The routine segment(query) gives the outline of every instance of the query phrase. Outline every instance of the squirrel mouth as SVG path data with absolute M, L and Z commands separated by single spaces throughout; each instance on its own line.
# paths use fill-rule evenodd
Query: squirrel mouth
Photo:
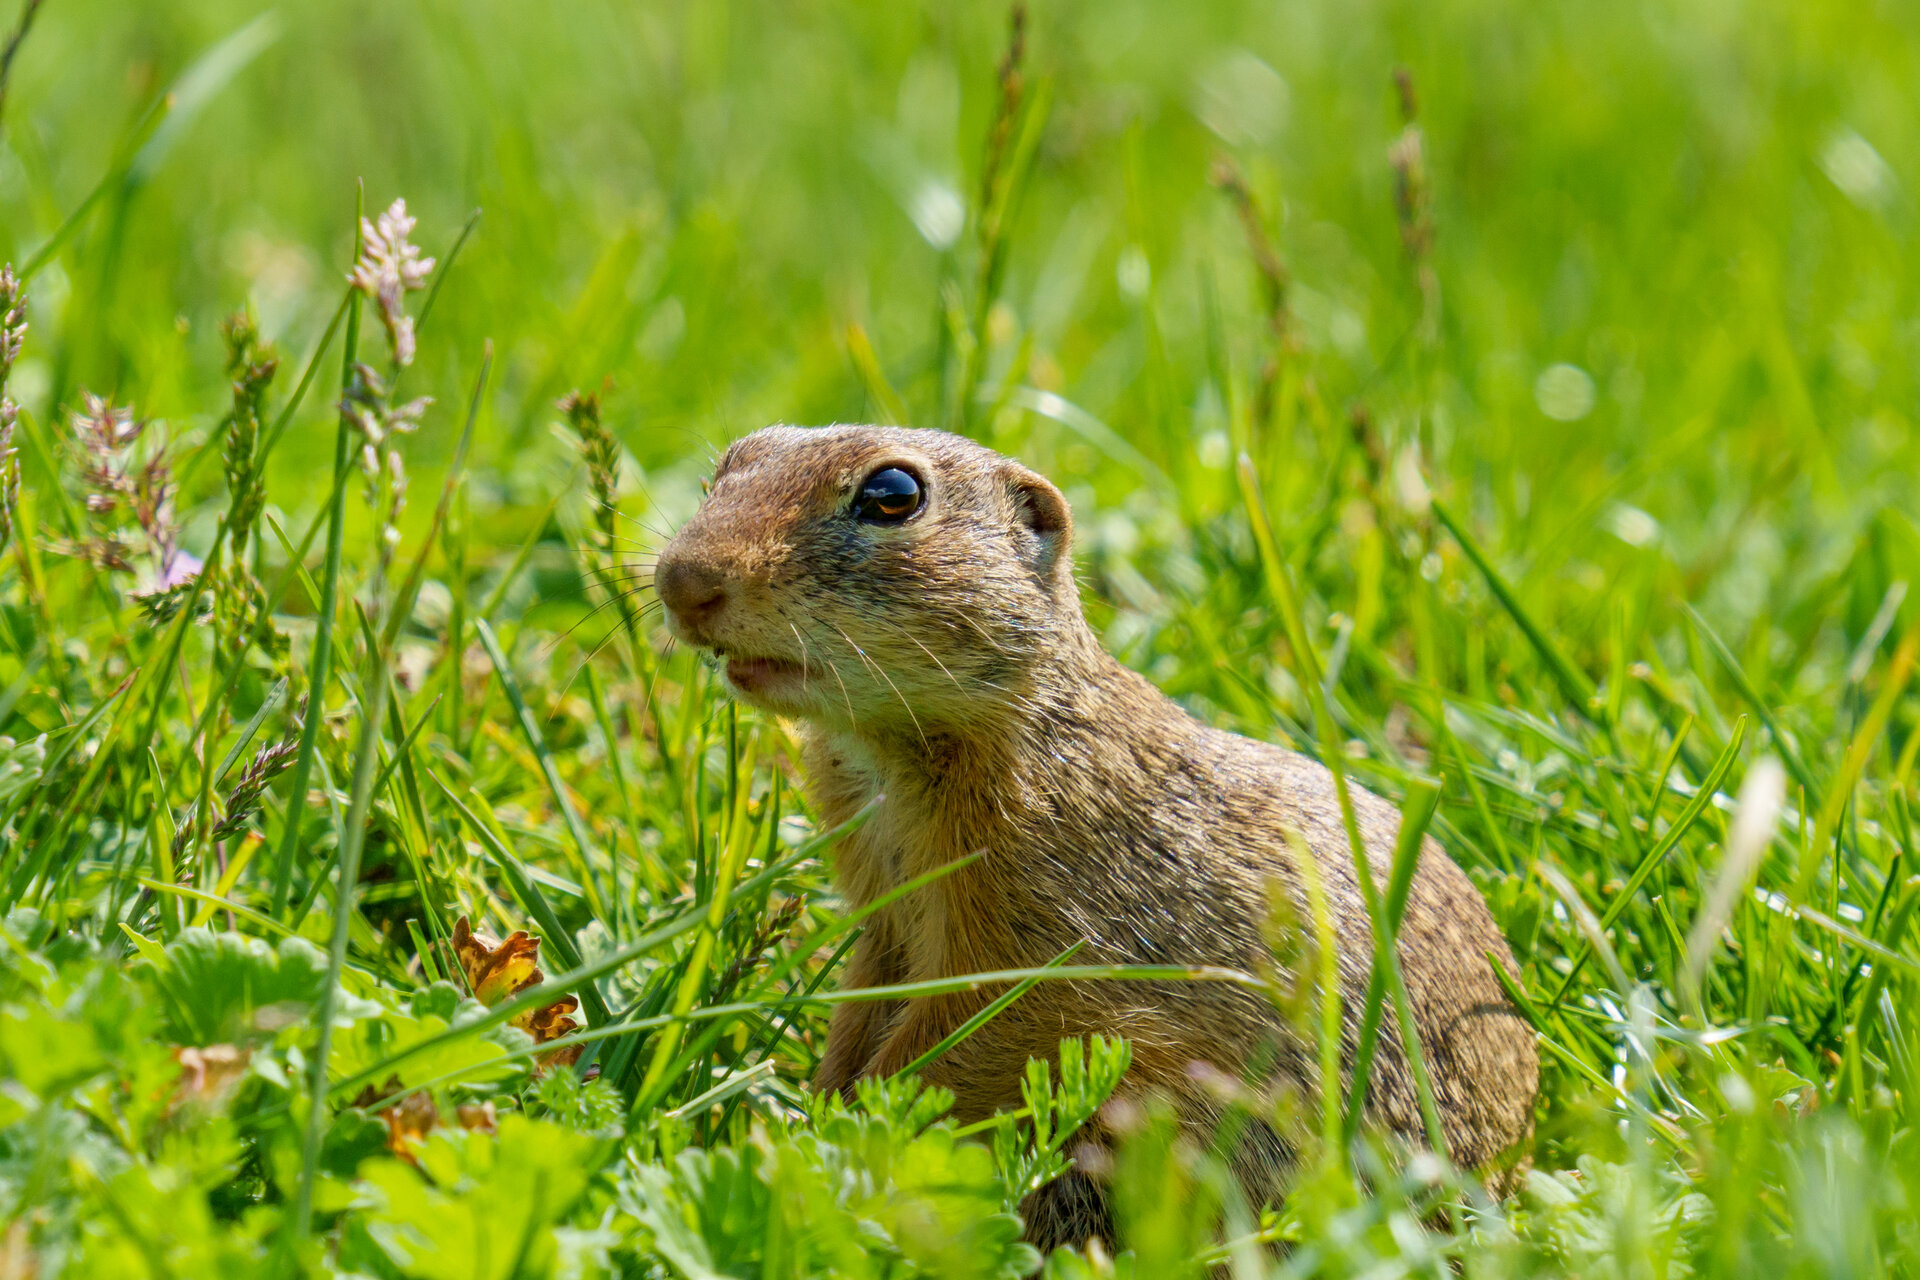
M 725 674 L 728 682 L 741 692 L 748 694 L 764 692 L 789 682 L 798 683 L 804 679 L 802 664 L 778 658 L 731 655 L 726 658 Z

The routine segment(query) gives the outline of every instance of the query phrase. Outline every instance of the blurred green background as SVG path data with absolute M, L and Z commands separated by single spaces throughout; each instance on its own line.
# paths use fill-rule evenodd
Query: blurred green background
M 1292 274 L 1294 330 L 1335 413 L 1364 402 L 1390 447 L 1416 441 L 1440 480 L 1464 484 L 1538 576 L 1566 575 L 1596 597 L 1621 569 L 1608 540 L 1661 541 L 1678 571 L 1716 580 L 1719 606 L 1748 621 L 1774 607 L 1780 578 L 1820 574 L 1889 503 L 1912 513 L 1915 163 L 1920 156 L 1920 27 L 1912 4 L 1566 4 L 1158 4 L 1036 5 L 1029 34 L 1028 89 L 1048 81 L 1054 106 L 1010 234 L 1000 364 L 1030 339 L 1024 381 L 1108 426 L 1207 507 L 1227 504 L 1225 370 L 1248 376 L 1261 360 L 1260 300 L 1233 208 L 1207 181 L 1218 154 L 1245 168 Z M 643 468 L 668 468 L 767 421 L 821 422 L 877 415 L 847 351 L 847 326 L 861 324 L 917 422 L 938 425 L 943 280 L 971 280 L 964 213 L 977 180 L 1008 17 L 1004 5 L 709 4 L 129 4 L 50 0 L 16 67 L 0 164 L 0 257 L 26 258 L 97 183 L 145 110 L 209 49 L 161 137 L 34 286 L 35 342 L 15 388 L 38 421 L 82 387 L 109 392 L 180 428 L 211 423 L 225 401 L 217 319 L 250 300 L 270 338 L 302 357 L 331 313 L 350 254 L 357 180 L 371 210 L 404 195 L 427 253 L 444 253 L 473 209 L 485 211 L 432 319 L 412 386 L 458 404 L 489 336 L 501 361 L 477 453 L 479 510 L 543 505 L 567 450 L 545 430 L 556 394 L 612 378 L 608 416 Z M 1431 173 L 1441 309 L 1437 343 L 1415 334 L 1420 300 L 1396 225 L 1389 148 L 1401 126 L 1394 67 L 1412 73 Z M 1116 508 L 1143 480 L 1079 414 L 1006 413 L 980 429 L 1092 499 Z M 331 431 L 293 433 L 277 460 L 291 478 L 326 468 Z M 413 450 L 424 467 L 451 447 L 451 412 Z M 1151 490 L 1129 509 L 1143 519 L 1170 495 Z

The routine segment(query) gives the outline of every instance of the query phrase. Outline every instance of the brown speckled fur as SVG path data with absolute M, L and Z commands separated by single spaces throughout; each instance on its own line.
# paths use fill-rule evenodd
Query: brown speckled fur
M 677 635 L 727 656 L 800 662 L 805 678 L 777 692 L 736 693 L 802 725 L 810 795 L 822 823 L 838 824 L 883 792 L 879 812 L 837 851 L 836 882 L 850 907 L 979 849 L 984 858 L 876 914 L 856 948 L 844 982 L 862 987 L 1041 964 L 1082 939 L 1075 963 L 1204 963 L 1258 972 L 1270 968 L 1268 893 L 1278 885 L 1304 919 L 1305 897 L 1284 833 L 1297 831 L 1315 855 L 1336 924 L 1349 1062 L 1372 955 L 1369 927 L 1328 770 L 1302 755 L 1203 726 L 1103 650 L 1083 619 L 1069 553 L 1070 517 L 1060 493 L 1035 473 L 966 440 L 933 430 L 769 427 L 738 441 L 724 455 L 707 501 L 662 553 L 656 579 Z M 1277 1081 L 1311 1082 L 1315 1054 L 1256 991 L 1226 983 L 1043 983 L 923 1073 L 955 1093 L 962 1122 L 1020 1105 L 1018 1086 L 1028 1056 L 1054 1057 L 1060 1039 L 1097 1032 L 1128 1037 L 1135 1056 L 1122 1092 L 1169 1094 L 1196 1138 L 1209 1140 L 1221 1105 L 1189 1070 L 1199 1060 L 1237 1077 L 1264 1063 Z M 1429 838 L 1410 895 L 1399 946 L 1407 984 L 1454 1160 L 1494 1172 L 1529 1140 L 1538 1069 L 1533 1035 L 1509 1007 L 1484 955 L 1512 958 L 1472 883 Z M 933 1046 L 991 994 L 838 1006 L 815 1086 L 843 1090 L 860 1074 L 890 1074 Z M 1416 1141 L 1423 1131 L 1410 1073 L 1389 1015 L 1370 1082 L 1370 1117 Z M 1070 1241 L 1107 1230 L 1097 1189 L 1077 1176 L 1028 1214 L 1036 1244 Z M 898 527 L 861 524 L 848 511 L 860 482 L 887 465 L 910 469 L 927 493 L 922 510 Z M 1258 1129 L 1233 1158 L 1255 1199 L 1277 1193 L 1290 1153 L 1274 1133 Z M 1356 789 L 1355 807 L 1378 876 L 1391 856 L 1399 815 L 1386 801 Z

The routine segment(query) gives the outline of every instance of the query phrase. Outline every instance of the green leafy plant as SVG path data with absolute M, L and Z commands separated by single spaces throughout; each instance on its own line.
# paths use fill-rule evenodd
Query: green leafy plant
M 994 1134 L 994 1156 L 1008 1193 L 1007 1209 L 1016 1211 L 1021 1199 L 1064 1174 L 1071 1164 L 1066 1148 L 1076 1133 L 1111 1097 L 1131 1063 L 1131 1048 L 1126 1041 L 1095 1035 L 1084 1041 L 1070 1039 L 1061 1043 L 1059 1060 L 1060 1078 L 1056 1088 L 1048 1062 L 1038 1059 L 1030 1060 L 1021 1088 L 1027 1119 L 1022 1126 L 1002 1125 Z
M 1019 1240 L 1020 1220 L 1004 1207 L 1007 1185 L 984 1145 L 963 1141 L 942 1118 L 953 1098 L 907 1079 L 891 1083 L 864 1080 L 853 1106 L 831 1097 L 817 1104 L 802 1125 L 776 1126 L 766 1139 L 731 1151 L 683 1149 L 662 1165 L 634 1164 L 621 1187 L 626 1210 L 653 1234 L 653 1246 L 686 1277 L 819 1275 L 836 1277 L 949 1276 L 1009 1280 L 1032 1271 L 1039 1258 Z

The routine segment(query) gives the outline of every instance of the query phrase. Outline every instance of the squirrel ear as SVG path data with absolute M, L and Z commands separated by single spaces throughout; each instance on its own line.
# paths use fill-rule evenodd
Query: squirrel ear
M 1071 517 L 1069 505 L 1056 487 L 1037 473 L 1016 465 L 1009 468 L 1007 480 L 1016 520 L 1037 540 L 1032 565 L 1042 575 L 1051 573 L 1068 549 L 1071 535 Z

